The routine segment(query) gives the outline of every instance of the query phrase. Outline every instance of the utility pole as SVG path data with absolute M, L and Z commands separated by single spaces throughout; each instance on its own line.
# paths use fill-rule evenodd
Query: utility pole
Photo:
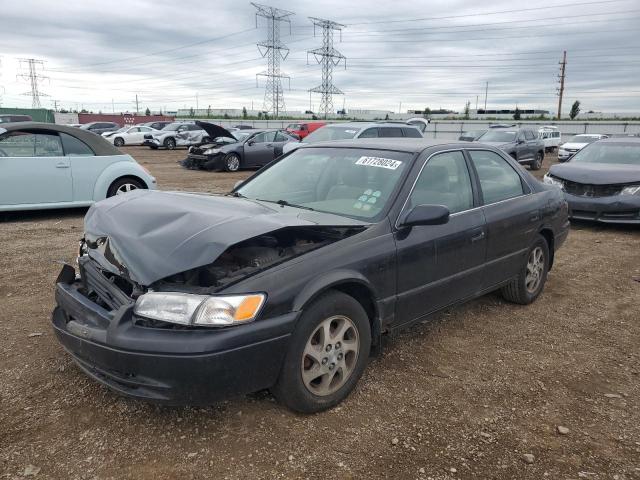
M 485 94 L 484 111 L 485 115 L 486 114 L 487 106 L 488 88 L 488 80 L 486 83 Z
M 116 114 L 115 113 L 115 109 L 114 100 L 113 97 L 111 102 L 112 104 L 112 113 Z
M 197 91 L 195 96 L 196 102 L 196 112 L 199 108 L 199 104 L 198 93 Z
M 19 74 L 18 77 L 28 81 L 31 87 L 31 91 L 29 92 L 23 93 L 23 95 L 27 95 L 32 97 L 32 108 L 41 108 L 40 96 L 49 96 L 39 91 L 38 83 L 48 78 L 37 73 L 38 67 L 42 67 L 45 63 L 41 60 L 37 60 L 32 58 L 25 59 L 23 58 L 19 60 L 21 68 L 24 63 L 27 63 L 28 73 Z
M 478 100 L 479 96 L 477 95 L 476 95 L 476 103 L 475 108 L 476 106 L 475 110 L 476 108 L 476 114 L 477 116 L 478 104 Z
M 58 100 L 55 99 L 53 100 L 52 101 L 54 105 L 54 111 L 56 112 L 58 111 L 58 107 L 57 106 Z
M 258 76 L 263 76 L 267 78 L 265 86 L 264 105 L 265 112 L 272 112 L 277 119 L 281 111 L 285 112 L 285 105 L 282 84 L 282 78 L 291 78 L 281 73 L 280 68 L 280 61 L 286 59 L 289 53 L 288 47 L 280 41 L 280 22 L 288 22 L 291 30 L 291 25 L 289 17 L 295 14 L 292 12 L 251 2 L 252 5 L 257 9 L 256 16 L 256 28 L 258 25 L 258 17 L 264 17 L 267 21 L 267 40 L 257 43 L 258 50 L 262 56 L 267 58 L 267 70 L 256 75 L 256 84 Z
M 567 61 L 567 54 L 566 49 L 563 53 L 563 58 L 561 62 L 559 62 L 560 67 L 559 82 L 560 85 L 558 89 L 558 97 L 559 95 L 558 104 L 558 110 L 557 117 L 559 121 L 561 118 L 562 103 L 564 91 L 565 79 L 565 73 Z
M 136 115 L 138 114 L 139 110 L 139 102 L 137 93 L 135 97 L 136 107 Z
M 399 109 L 398 113 L 401 114 L 402 112 L 402 103 L 400 100 L 399 105 Z
M 329 20 L 313 17 L 309 17 L 314 26 L 314 37 L 316 27 L 322 28 L 323 44 L 321 48 L 308 51 L 306 55 L 312 54 L 318 63 L 322 65 L 322 81 L 321 85 L 311 89 L 310 92 L 319 93 L 322 95 L 318 112 L 326 119 L 328 115 L 334 113 L 333 102 L 333 94 L 343 94 L 342 91 L 333 85 L 333 67 L 339 65 L 343 60 L 346 68 L 346 57 L 333 47 L 333 37 L 334 31 L 339 31 L 341 36 L 342 29 L 346 26 Z

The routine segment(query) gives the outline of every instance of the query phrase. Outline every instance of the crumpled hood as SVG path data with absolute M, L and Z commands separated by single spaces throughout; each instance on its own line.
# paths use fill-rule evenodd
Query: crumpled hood
M 597 185 L 620 184 L 640 183 L 640 167 L 632 165 L 616 164 L 582 163 L 569 161 L 568 163 L 552 165 L 549 172 L 552 175 L 565 180 L 584 184 Z
M 141 189 L 95 203 L 89 210 L 85 218 L 85 235 L 88 243 L 103 238 L 111 251 L 104 255 L 97 249 L 89 249 L 89 255 L 107 269 L 114 270 L 113 260 L 108 264 L 107 258 L 117 259 L 121 272 L 137 283 L 147 286 L 165 277 L 211 263 L 229 247 L 240 242 L 281 228 L 293 226 L 331 226 L 366 225 L 366 223 L 344 217 L 234 197 L 153 191 Z
M 207 132 L 208 136 L 212 139 L 219 137 L 229 137 L 234 138 L 231 132 L 222 127 L 209 122 L 195 121 L 196 126 L 197 125 Z

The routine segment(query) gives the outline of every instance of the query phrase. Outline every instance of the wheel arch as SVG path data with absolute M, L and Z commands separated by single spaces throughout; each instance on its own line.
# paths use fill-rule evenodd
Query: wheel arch
M 145 180 L 143 176 L 138 174 L 134 169 L 131 162 L 122 161 L 110 165 L 105 169 L 102 172 L 96 180 L 93 191 L 93 200 L 98 201 L 106 198 L 108 190 L 113 183 L 118 180 L 127 177 L 135 179 L 141 182 L 147 189 L 151 188 L 147 180 Z
M 381 334 L 381 315 L 380 308 L 377 301 L 377 296 L 375 289 L 365 277 L 356 272 L 333 272 L 332 274 L 317 279 L 307 286 L 298 294 L 294 300 L 293 309 L 296 311 L 304 310 L 305 307 L 325 293 L 331 290 L 339 291 L 354 298 L 363 308 L 368 316 L 371 329 L 372 347 L 379 347 Z
M 551 270 L 553 265 L 555 253 L 555 237 L 552 229 L 548 227 L 542 227 L 538 233 L 544 238 L 547 243 L 549 251 L 549 270 Z

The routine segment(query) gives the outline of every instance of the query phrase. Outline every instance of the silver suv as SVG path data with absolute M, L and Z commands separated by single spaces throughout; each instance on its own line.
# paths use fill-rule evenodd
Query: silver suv
M 415 138 L 424 138 L 421 132 L 416 126 L 400 122 L 350 122 L 348 123 L 341 123 L 329 124 L 320 128 L 304 138 L 301 142 L 291 142 L 284 145 L 283 149 L 283 153 L 287 153 L 301 146 L 312 143 L 324 141 L 353 139 L 358 138 L 377 138 L 381 137 L 392 138 L 402 137 Z

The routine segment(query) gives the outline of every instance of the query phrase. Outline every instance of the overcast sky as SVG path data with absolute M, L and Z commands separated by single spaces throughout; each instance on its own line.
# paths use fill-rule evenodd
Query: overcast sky
M 341 40 L 336 32 L 335 47 L 347 57 L 347 69 L 341 66 L 334 68 L 334 84 L 346 93 L 333 99 L 336 107 L 398 110 L 434 108 L 463 109 L 466 102 L 484 107 L 485 82 L 489 81 L 488 108 L 544 108 L 555 112 L 558 65 L 563 50 L 568 50 L 565 111 L 576 98 L 582 102 L 583 111 L 640 112 L 640 2 L 636 0 L 579 1 L 467 0 L 376 2 L 369 0 L 321 0 L 288 2 L 273 0 L 268 4 L 293 11 L 290 34 L 288 23 L 281 26 L 281 39 L 290 49 L 289 57 L 282 63 L 282 71 L 291 76 L 290 89 L 285 91 L 286 110 L 309 109 L 309 89 L 321 84 L 320 66 L 305 51 L 321 46 L 321 36 L 315 36 L 310 16 L 330 19 L 345 24 Z M 261 18 L 256 29 L 255 8 L 246 0 L 135 0 L 106 2 L 102 0 L 4 0 L 0 17 L 0 93 L 2 106 L 31 106 L 29 83 L 16 76 L 27 69 L 17 59 L 30 57 L 44 61 L 40 90 L 50 96 L 40 98 L 43 106 L 52 107 L 55 99 L 61 107 L 108 111 L 134 111 L 136 93 L 142 109 L 199 108 L 261 108 L 264 96 L 263 79 L 256 88 L 256 74 L 267 69 L 255 43 L 266 38 L 266 22 Z M 317 109 L 319 97 L 312 96 L 312 107 Z

